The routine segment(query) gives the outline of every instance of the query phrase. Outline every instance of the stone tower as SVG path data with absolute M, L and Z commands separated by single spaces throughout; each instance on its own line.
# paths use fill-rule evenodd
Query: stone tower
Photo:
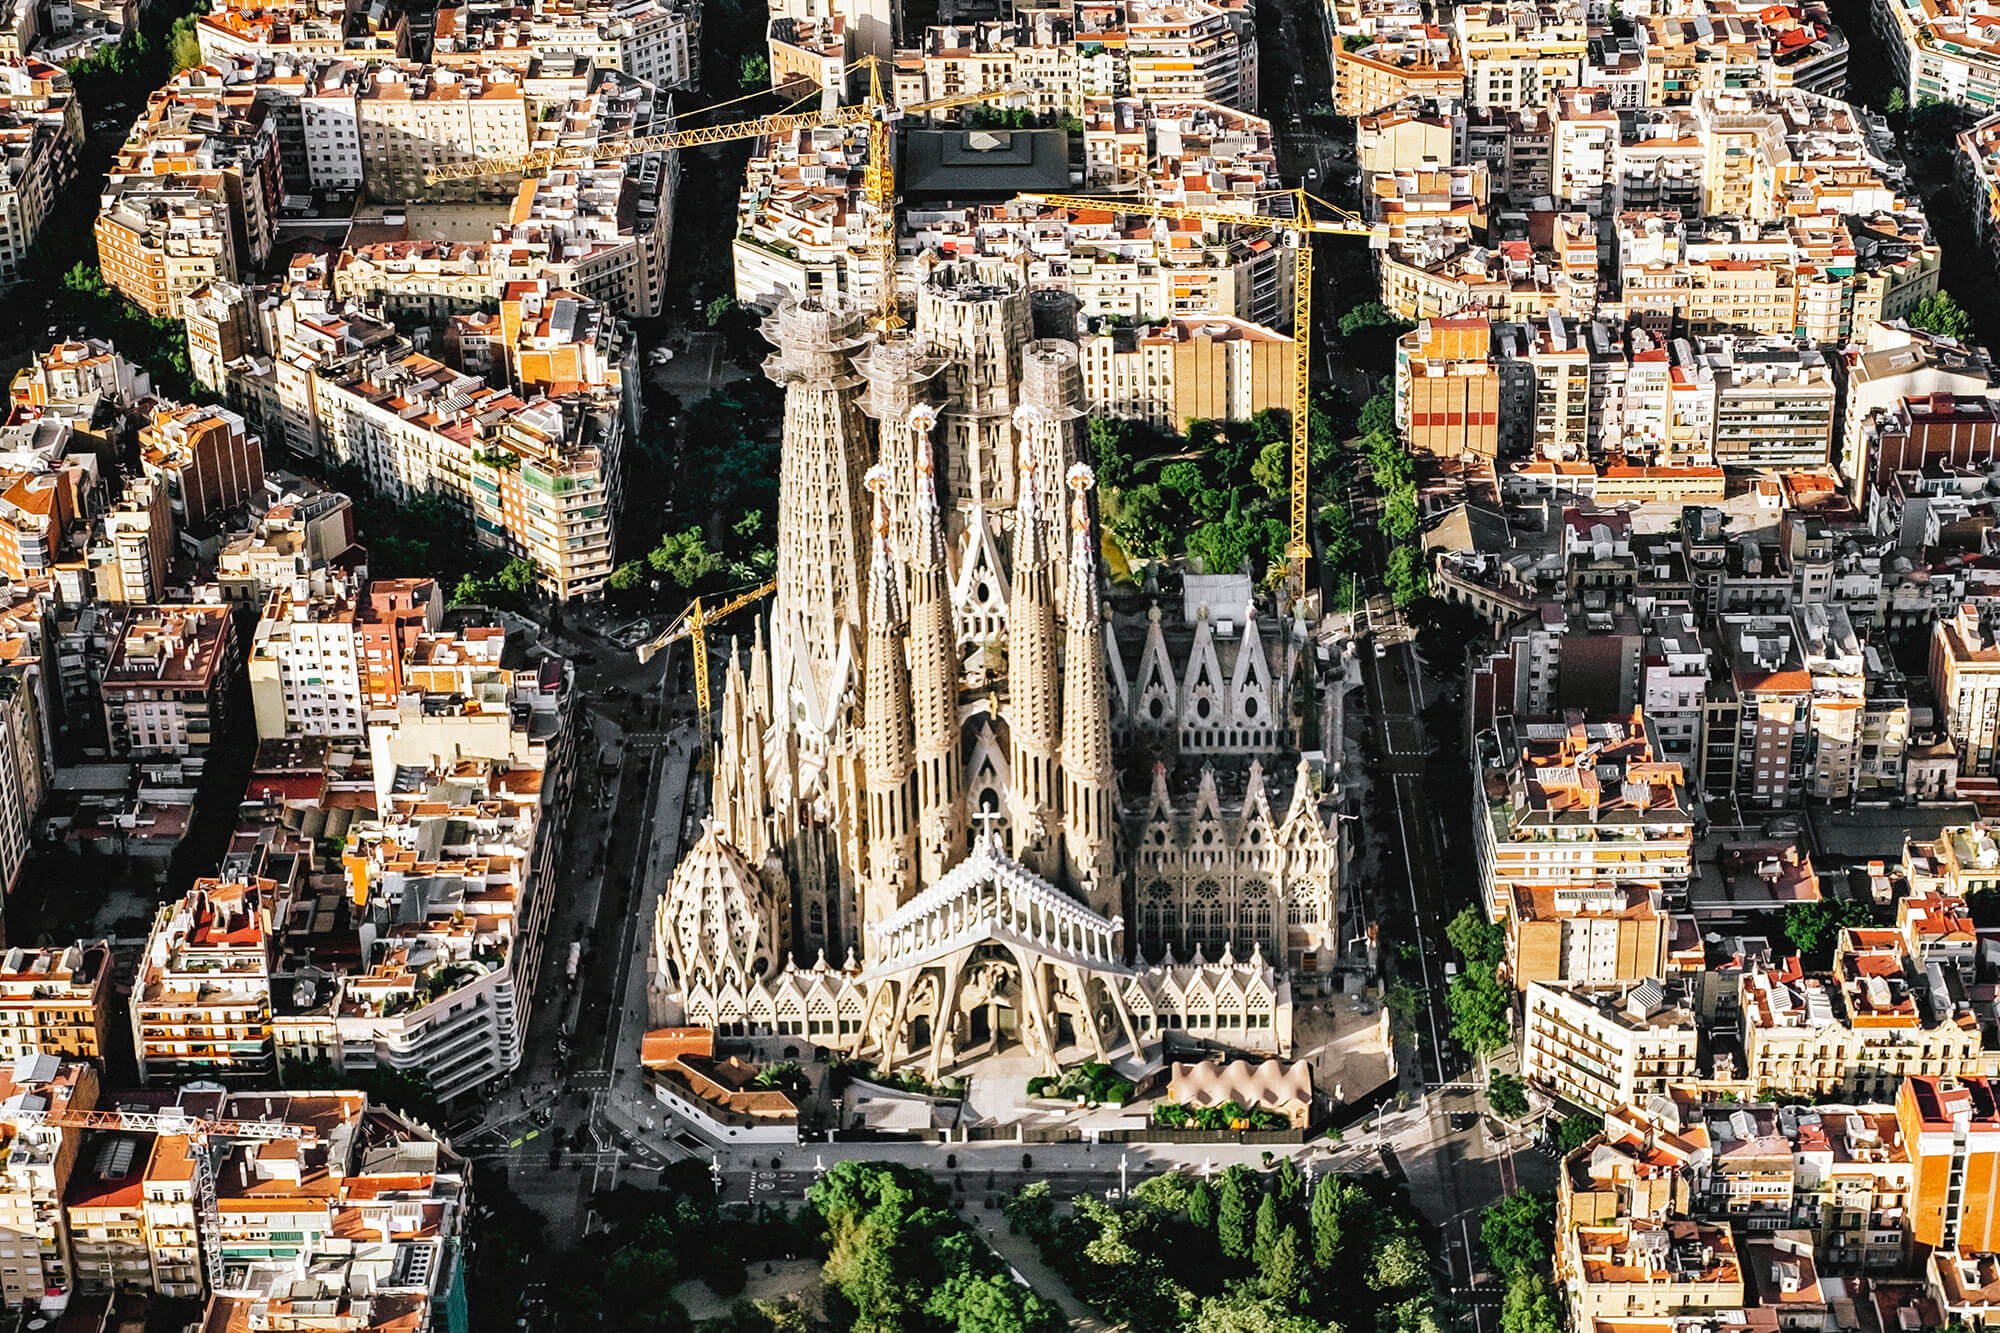
M 1034 455 L 1036 472 L 1044 491 L 1039 508 L 1045 549 L 1051 552 L 1057 605 L 1066 605 L 1066 567 L 1059 554 L 1067 549 L 1065 510 L 1059 488 L 1080 456 L 1079 423 L 1085 415 L 1080 354 L 1076 343 L 1055 339 L 1042 339 L 1027 344 L 1021 355 L 1020 403 L 1014 414 L 1020 452 Z
M 1115 869 L 1117 784 L 1110 725 L 1111 711 L 1093 524 L 1088 498 L 1095 479 L 1089 466 L 1078 463 L 1065 476 L 1072 494 L 1069 523 L 1070 552 L 1066 606 L 1061 755 L 1063 782 L 1063 858 L 1067 880 L 1095 912 L 1108 919 L 1125 916 L 1121 883 Z
M 763 335 L 779 349 L 765 361 L 765 373 L 785 390 L 772 648 L 776 695 L 794 707 L 778 711 L 800 718 L 823 739 L 851 688 L 860 633 L 867 537 L 862 482 L 868 463 L 868 440 L 855 393 L 862 382 L 850 357 L 868 341 L 861 313 L 845 297 L 825 296 L 785 300 L 763 326 Z
M 958 708 L 959 660 L 942 518 L 936 493 L 932 447 L 928 432 L 917 435 L 913 502 L 914 537 L 910 560 L 910 615 L 909 658 L 917 780 L 917 800 L 923 883 L 934 883 L 965 854 L 967 830 Z
M 902 577 L 891 555 L 888 475 L 879 465 L 868 474 L 868 485 L 876 499 L 874 554 L 870 572 L 863 737 L 868 816 L 868 874 L 862 902 L 863 922 L 880 921 L 915 895 L 918 887 L 916 780 L 912 749 L 910 675 L 904 652 L 905 619 L 901 591 Z
M 1023 453 L 1013 530 L 1012 575 L 1007 633 L 1007 691 L 1008 759 L 1012 804 L 1008 812 L 1017 859 L 1049 880 L 1057 877 L 1060 863 L 1059 835 L 1060 799 L 1057 763 L 1059 716 L 1053 561 L 1045 542 L 1035 453 Z
M 861 410 L 877 422 L 878 464 L 886 473 L 892 552 L 901 567 L 914 560 L 916 442 L 920 436 L 927 441 L 941 410 L 932 399 L 933 381 L 945 370 L 945 363 L 912 337 L 902 336 L 874 343 L 855 357 L 855 366 L 867 380 L 867 388 L 860 401 Z
M 770 617 L 770 697 L 776 759 L 784 769 L 785 787 L 772 795 L 782 806 L 783 854 L 797 897 L 799 941 L 804 949 L 836 951 L 856 925 L 867 825 L 855 714 L 859 701 L 868 550 L 863 484 L 869 448 L 852 357 L 869 339 L 861 312 L 843 296 L 786 299 L 763 325 L 763 335 L 779 349 L 765 361 L 765 373 L 785 390 L 775 594 Z
M 1027 294 L 1016 273 L 1001 266 L 939 265 L 919 291 L 919 325 L 933 352 L 949 360 L 945 375 L 945 454 L 951 498 L 967 513 L 1003 511 L 1014 503 L 1015 464 L 1012 413 L 1018 402 L 1016 368 L 1021 347 L 1029 341 L 1032 327 Z

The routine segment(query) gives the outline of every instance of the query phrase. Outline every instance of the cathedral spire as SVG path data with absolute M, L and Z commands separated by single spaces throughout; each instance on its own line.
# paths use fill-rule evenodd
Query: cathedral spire
M 916 464 L 913 475 L 909 660 L 917 773 L 917 804 L 923 884 L 935 883 L 962 856 L 966 843 L 958 705 L 959 662 L 942 519 L 938 504 L 931 433 L 936 414 L 926 403 L 921 423 L 913 422 Z
M 1013 798 L 1010 813 L 1016 857 L 1037 872 L 1053 879 L 1060 857 L 1054 844 L 1059 795 L 1057 772 L 1058 722 L 1053 570 L 1043 539 L 1044 526 L 1039 511 L 1038 455 L 1026 449 L 1020 453 L 1020 478 L 1013 533 L 1012 572 L 1008 629 L 1008 676 L 1006 714 L 1009 733 L 1009 775 Z
M 1071 491 L 1061 751 L 1064 867 L 1069 883 L 1097 913 L 1108 918 L 1123 915 L 1123 896 L 1114 865 L 1116 775 L 1111 746 L 1109 689 L 1106 677 L 1104 636 L 1089 497 L 1095 479 L 1091 468 L 1078 462 L 1068 470 L 1066 481 Z
M 875 500 L 874 541 L 867 614 L 863 746 L 868 818 L 868 873 L 862 915 L 867 922 L 882 920 L 915 895 L 917 886 L 915 777 L 912 753 L 909 678 L 903 643 L 905 625 L 899 575 L 890 552 L 892 523 L 886 471 L 876 466 L 865 481 Z

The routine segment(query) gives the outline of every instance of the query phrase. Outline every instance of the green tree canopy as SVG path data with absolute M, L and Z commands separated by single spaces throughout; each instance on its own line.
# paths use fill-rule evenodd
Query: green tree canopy
M 1517 1119 L 1527 1113 L 1529 1106 L 1525 1083 L 1519 1078 L 1511 1074 L 1497 1073 L 1490 1077 L 1487 1091 L 1489 1105 L 1496 1114 L 1509 1119 Z
M 1453 1037 L 1470 1052 L 1483 1055 L 1503 1048 L 1513 1040 L 1510 1019 L 1512 1008 L 1512 989 L 1499 980 L 1495 966 L 1485 963 L 1471 963 L 1452 981 L 1445 997 L 1452 1018 Z
M 1478 908 L 1468 905 L 1462 909 L 1446 927 L 1446 939 L 1466 963 L 1497 964 L 1503 960 L 1505 953 L 1505 933 L 1500 926 L 1488 920 Z
M 1965 341 L 1971 334 L 1972 324 L 1969 314 L 1958 305 L 1948 292 L 1941 289 L 1918 303 L 1908 318 L 1912 326 L 1959 341 Z
M 1529 1270 L 1509 1281 L 1503 1301 L 1500 1321 L 1501 1333 L 1562 1333 L 1564 1322 L 1562 1304 L 1550 1280 L 1538 1271 Z
M 1551 1261 L 1554 1226 L 1554 1205 L 1552 1197 L 1544 1193 L 1522 1190 L 1486 1208 L 1481 1217 L 1480 1236 L 1495 1270 L 1510 1279 L 1521 1273 L 1545 1269 Z

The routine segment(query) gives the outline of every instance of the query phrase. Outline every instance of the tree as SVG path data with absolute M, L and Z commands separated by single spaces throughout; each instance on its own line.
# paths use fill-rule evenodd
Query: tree
M 1263 446 L 1251 468 L 1252 480 L 1274 498 L 1282 498 L 1288 495 L 1290 486 L 1290 446 L 1288 441 L 1274 441 Z
M 1131 450 L 1132 423 L 1123 419 L 1092 415 L 1087 422 L 1087 439 L 1099 486 L 1111 490 L 1122 489 L 1131 481 L 1133 469 L 1133 458 Z
M 1288 1224 L 1281 1229 L 1260 1266 L 1261 1279 L 1265 1296 L 1289 1306 L 1297 1304 L 1304 1287 L 1306 1267 L 1298 1229 Z
M 739 68 L 739 86 L 746 91 L 762 90 L 770 85 L 770 70 L 767 56 L 750 54 L 742 57 Z
M 1884 103 L 1885 114 L 1892 116 L 1899 116 L 1907 110 L 1907 99 L 1902 86 L 1892 87 Z
M 1783 926 L 1786 938 L 1796 952 L 1813 964 L 1827 962 L 1841 929 L 1869 924 L 1873 916 L 1867 904 L 1852 900 L 1822 900 L 1794 904 L 1786 909 Z
M 737 309 L 736 299 L 731 295 L 723 295 L 710 300 L 704 311 L 706 326 L 713 329 Z
M 1271 1194 L 1265 1192 L 1257 1208 L 1251 1257 L 1254 1264 L 1261 1270 L 1266 1264 L 1280 1231 L 1280 1226 L 1276 1198 Z
M 1113 535 L 1128 552 L 1141 557 L 1162 557 L 1169 553 L 1179 530 L 1174 509 L 1166 500 L 1160 486 L 1151 484 L 1130 486 L 1119 493 L 1111 523 Z
M 1909 316 L 1911 326 L 1962 342 L 1970 335 L 1972 328 L 1971 318 L 1946 291 L 1941 289 L 1918 303 Z
M 1188 1195 L 1186 1212 L 1190 1225 L 1204 1235 L 1213 1236 L 1217 1225 L 1217 1208 L 1215 1195 L 1206 1183 L 1197 1181 Z
M 1554 1203 L 1548 1194 L 1523 1190 L 1486 1208 L 1481 1217 L 1480 1236 L 1495 1270 L 1511 1280 L 1516 1274 L 1548 1267 L 1552 1253 L 1554 1226 Z
M 1603 1117 L 1587 1112 L 1577 1112 L 1564 1117 L 1557 1125 L 1556 1135 L 1560 1151 L 1566 1154 L 1582 1146 L 1604 1132 Z
M 1420 526 L 1420 517 L 1414 488 L 1407 485 L 1400 485 L 1384 495 L 1382 513 L 1382 529 L 1393 542 L 1404 543 L 1414 536 Z
M 1392 395 L 1378 393 L 1367 400 L 1360 410 L 1356 425 L 1357 431 L 1365 437 L 1381 431 L 1393 439 L 1396 427 L 1394 400 Z
M 1561 1333 L 1563 1322 L 1561 1305 L 1550 1280 L 1538 1271 L 1528 1271 L 1509 1281 L 1504 1297 L 1500 1319 L 1501 1333 Z
M 1364 1209 L 1369 1205 L 1366 1197 L 1354 1182 L 1329 1173 L 1321 1178 L 1314 1191 L 1309 1216 L 1312 1238 L 1312 1260 L 1315 1268 L 1324 1271 L 1334 1268 L 1342 1258 L 1350 1242 L 1364 1229 L 1360 1224 L 1365 1222 Z
M 1484 913 L 1469 904 L 1456 915 L 1446 928 L 1446 939 L 1466 963 L 1497 964 L 1505 956 L 1505 934 L 1501 927 L 1487 920 Z
M 1290 1207 L 1300 1202 L 1304 1192 L 1305 1182 L 1293 1158 L 1286 1156 L 1280 1160 L 1275 1178 L 1277 1198 L 1281 1204 Z
M 1427 1005 L 1426 993 L 1407 980 L 1399 979 L 1386 990 L 1384 1001 L 1395 1027 L 1421 1046 L 1421 1031 L 1417 1022 Z
M 1192 1319 L 1185 1326 L 1186 1333 L 1327 1333 L 1327 1327 L 1316 1320 L 1286 1309 L 1277 1301 L 1266 1299 L 1246 1287 L 1238 1287 L 1225 1294 L 1204 1300 Z
M 1519 1078 L 1511 1074 L 1495 1073 L 1489 1080 L 1487 1091 L 1489 1105 L 1495 1114 L 1508 1119 L 1517 1119 L 1527 1113 L 1529 1106 L 1525 1083 Z
M 1427 1270 L 1428 1260 L 1419 1242 L 1411 1235 L 1400 1232 L 1379 1242 L 1375 1248 L 1366 1281 L 1369 1288 L 1380 1293 L 1392 1293 L 1407 1290 L 1421 1282 Z
M 710 550 L 700 528 L 690 527 L 679 532 L 666 534 L 655 549 L 647 555 L 647 562 L 682 591 L 693 593 L 701 583 L 723 567 L 723 557 Z
M 173 72 L 177 74 L 204 63 L 193 15 L 186 15 L 174 22 L 169 35 L 169 49 Z
M 640 561 L 628 561 L 617 566 L 606 579 L 606 588 L 613 592 L 630 592 L 644 586 L 647 576 L 645 563 Z
M 1240 1261 L 1249 1257 L 1253 1241 L 1253 1217 L 1248 1198 L 1247 1173 L 1241 1166 L 1233 1166 L 1224 1173 L 1218 1193 L 1217 1236 L 1223 1255 Z
M 1370 301 L 1357 304 L 1342 314 L 1338 321 L 1339 334 L 1344 338 L 1351 338 L 1372 329 L 1387 328 L 1398 334 L 1414 327 L 1395 315 L 1378 301 Z
M 1447 1007 L 1451 1013 L 1453 1037 L 1470 1052 L 1482 1055 L 1507 1046 L 1513 1037 L 1511 1025 L 1512 999 L 1509 987 L 1499 980 L 1495 967 L 1490 964 L 1470 964 L 1452 982 L 1446 993 Z
M 1422 551 L 1412 545 L 1404 544 L 1391 549 L 1385 568 L 1384 580 L 1394 605 L 1400 608 L 1409 606 L 1424 596 L 1428 586 L 1428 575 Z

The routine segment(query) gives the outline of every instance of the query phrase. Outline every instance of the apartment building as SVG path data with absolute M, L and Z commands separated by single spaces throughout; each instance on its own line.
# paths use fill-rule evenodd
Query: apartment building
M 364 580 L 323 566 L 296 575 L 270 593 L 253 636 L 247 667 L 259 738 L 320 735 L 362 737 L 371 715 L 395 709 L 402 688 L 404 659 L 425 633 L 436 632 L 443 614 L 443 596 L 436 582 L 428 579 Z
M 216 578 L 226 601 L 262 605 L 273 590 L 342 556 L 354 546 L 353 506 L 349 497 L 305 478 L 281 472 L 268 473 L 263 495 L 252 499 L 250 527 L 224 534 L 217 558 Z
M 1361 117 L 1406 103 L 1451 106 L 1466 96 L 1466 70 L 1449 29 L 1426 27 L 1397 33 L 1393 38 L 1350 50 L 1338 42 L 1333 49 L 1334 106 L 1341 115 Z
M 1996 642 L 1996 615 L 1969 601 L 1938 615 L 1930 636 L 1929 678 L 1938 703 L 1940 730 L 1957 751 L 1958 773 L 1965 776 L 1994 775 L 1996 758 L 2000 756 L 2000 642 Z
M 1893 1275 L 1909 1258 L 1906 1220 L 1912 1201 L 1915 1170 L 1893 1112 L 1880 1108 L 1846 1108 L 1837 1103 L 1818 1107 L 1710 1101 L 1695 1107 L 1676 1107 L 1676 1118 L 1695 1138 L 1706 1136 L 1711 1155 L 1705 1167 L 1694 1171 L 1695 1186 L 1687 1210 L 1694 1215 L 1727 1222 L 1744 1235 L 1761 1238 L 1779 1232 L 1803 1233 L 1813 1242 L 1803 1253 L 1833 1272 Z M 1627 1112 L 1623 1119 L 1643 1127 L 1646 1118 Z
M 1426 320 L 1397 340 L 1395 367 L 1395 403 L 1399 432 L 1412 448 L 1448 458 L 1470 454 L 1485 458 L 1497 458 L 1500 440 L 1500 404 L 1502 372 L 1493 362 L 1491 321 L 1479 314 Z
M 238 662 L 232 614 L 223 606 L 173 604 L 125 607 L 115 613 L 108 635 L 109 654 L 97 683 L 107 738 L 115 754 L 145 757 L 183 757 L 204 755 L 228 721 L 229 682 Z
M 1454 11 L 1453 25 L 1459 53 L 1465 65 L 1466 99 L 1474 107 L 1531 112 L 1551 105 L 1559 89 L 1579 85 L 1590 33 L 1584 5 L 1573 0 L 1514 0 L 1510 3 L 1488 3 L 1463 6 Z
M 1521 989 L 1536 981 L 1599 985 L 1622 984 L 1665 977 L 1677 950 L 1698 955 L 1691 921 L 1684 931 L 1664 907 L 1658 886 L 1595 884 L 1517 888 L 1507 922 L 1508 977 Z
M 23 266 L 60 192 L 72 183 L 83 142 L 83 124 L 66 72 L 40 60 L 28 59 L 0 66 L 0 162 L 4 162 L 4 181 L 0 181 L 0 285 L 9 285 L 23 278 Z
M 1078 338 L 1086 399 L 1104 415 L 1141 419 L 1167 430 L 1182 430 L 1191 419 L 1246 420 L 1265 410 L 1290 411 L 1293 346 L 1290 336 L 1246 321 L 1218 315 L 1172 319 L 1160 325 L 1102 328 Z
M 165 480 L 145 475 L 128 483 L 123 496 L 99 514 L 84 553 L 96 599 L 113 604 L 154 603 L 164 596 L 175 544 L 175 526 Z
M 322 568 L 295 577 L 286 585 L 272 591 L 256 627 L 248 654 L 248 671 L 253 711 L 260 740 L 306 734 L 357 737 L 365 734 L 367 707 L 364 691 L 356 590 L 353 577 Z
M 32 1300 L 46 1310 L 52 1298 L 68 1297 L 75 1282 L 61 1204 L 82 1145 L 83 1130 L 40 1123 L 7 1114 L 19 1107 L 59 1114 L 95 1110 L 100 1093 L 98 1068 L 88 1063 L 61 1060 L 55 1053 L 30 1053 L 11 1058 L 0 1074 L 0 1138 L 7 1150 L 0 1158 L 0 1295 L 9 1309 L 18 1309 Z
M 342 860 L 344 881 L 300 890 L 287 904 L 288 923 L 277 968 L 275 1035 L 281 1058 L 326 1059 L 343 1068 L 392 1069 L 423 1076 L 443 1099 L 458 1096 L 514 1071 L 521 1061 L 528 982 L 517 969 L 528 952 L 520 935 L 538 829 L 539 788 L 524 773 L 490 761 L 403 774 L 395 807 L 349 828 Z M 348 968 L 325 960 L 356 959 Z
M 1979 1071 L 1982 1040 L 1968 1003 L 1931 984 L 1925 970 L 1916 966 L 1900 935 L 1891 930 L 1850 930 L 1843 933 L 1831 976 L 1804 976 L 1795 957 L 1778 967 L 1748 969 L 1739 980 L 1746 1076 L 1752 1086 L 1787 1096 L 1886 1099 L 1909 1076 L 1955 1077 Z
M 1713 447 L 1715 463 L 1725 467 L 1776 469 L 1826 466 L 1831 456 L 1838 387 L 1820 348 L 1788 340 L 1717 338 L 1702 348 L 1716 384 Z
M 108 942 L 62 947 L 10 948 L 0 958 L 0 1059 L 11 1062 L 36 1053 L 103 1064 L 107 1056 L 113 964 Z
M 0 892 L 12 894 L 28 855 L 53 764 L 46 739 L 49 724 L 37 686 L 24 667 L 11 665 L 0 671 Z M 4 1051 L 5 1035 L 0 1033 L 0 1051 Z
M 1523 1076 L 1574 1104 L 1601 1111 L 1642 1103 L 1676 1084 L 1695 1081 L 1703 1076 L 1700 1058 L 1702 1035 L 1690 997 L 1681 982 L 1647 980 L 1630 984 L 1600 985 L 1538 981 L 1527 984 L 1521 1051 Z
M 1483 759 L 1475 794 L 1475 843 L 1490 916 L 1505 921 L 1517 890 L 1598 884 L 1681 885 L 1691 874 L 1694 819 L 1680 764 L 1661 760 L 1642 715 L 1619 721 L 1501 719 L 1477 740 Z
M 437 323 L 453 315 L 482 310 L 499 299 L 500 290 L 487 244 L 431 240 L 382 241 L 342 249 L 331 270 L 332 289 L 336 297 L 380 306 L 386 315 Z
M 1706 0 L 1703 4 L 1634 16 L 1634 29 L 1643 63 L 1645 83 L 1644 106 L 1659 107 L 1689 104 L 1698 91 L 1737 88 L 1796 88 L 1833 98 L 1846 93 L 1850 46 L 1844 33 L 1834 24 L 1825 5 L 1815 3 L 1757 6 L 1732 0 Z
M 2000 1096 L 1986 1077 L 1918 1075 L 1905 1079 L 1894 1095 L 1895 1115 L 1914 1174 L 1908 1226 L 1915 1243 L 1945 1252 L 1984 1254 L 2000 1249 L 2000 1211 L 1993 1202 L 2000 1191 Z
M 598 595 L 612 568 L 613 526 L 620 464 L 635 376 L 598 395 L 577 392 L 556 401 L 537 394 L 528 401 L 417 353 L 401 357 L 358 356 L 320 367 L 312 382 L 310 428 L 316 451 L 360 466 L 377 489 L 391 496 L 437 493 L 466 510 L 480 546 L 533 559 L 546 587 L 562 599 Z M 428 405 L 421 414 L 408 409 L 415 402 Z
M 437 167 L 473 160 L 526 155 L 534 141 L 534 113 L 517 72 L 503 68 L 385 64 L 366 71 L 354 95 L 354 113 L 363 170 L 361 184 L 373 200 L 398 201 L 435 197 L 478 198 L 503 189 L 511 196 L 515 189 L 509 177 L 473 178 L 429 187 L 424 176 Z
M 1870 25 L 1896 83 L 1912 106 L 1928 99 L 1958 103 L 1978 115 L 2000 108 L 2000 40 L 1994 36 L 1994 21 L 2000 15 L 1987 0 L 1870 0 Z
M 225 512 L 244 506 L 261 493 L 265 476 L 261 440 L 249 431 L 241 415 L 222 407 L 162 404 L 155 407 L 148 424 L 139 431 L 140 463 L 146 477 L 164 487 L 177 531 L 206 531 L 219 527 Z
M 431 58 L 440 66 L 499 65 L 525 69 L 542 57 L 585 56 L 599 69 L 613 69 L 663 88 L 695 88 L 700 74 L 701 11 L 698 5 L 647 0 L 571 5 L 542 1 L 525 7 L 480 0 L 438 6 Z
M 158 178 L 122 178 L 108 182 L 103 193 L 104 205 L 94 225 L 100 271 L 106 283 L 125 295 L 153 318 L 179 318 L 184 298 L 197 289 L 218 281 L 237 281 L 239 264 L 227 202 L 215 192 L 178 175 Z
M 279 140 L 279 120 L 269 99 L 257 99 L 253 88 L 222 83 L 207 68 L 183 71 L 165 86 L 153 92 L 110 166 L 112 183 L 160 181 L 171 192 L 173 178 L 194 180 L 225 203 L 231 228 L 232 247 L 239 264 L 254 268 L 264 265 L 274 244 L 276 216 L 284 187 Z
M 134 979 L 130 1004 L 135 1054 L 140 1082 L 216 1079 L 237 1084 L 269 1083 L 276 1073 L 271 1001 L 271 976 L 275 953 L 272 912 L 274 881 L 226 882 L 213 878 L 199 880 L 184 898 L 157 909 Z

